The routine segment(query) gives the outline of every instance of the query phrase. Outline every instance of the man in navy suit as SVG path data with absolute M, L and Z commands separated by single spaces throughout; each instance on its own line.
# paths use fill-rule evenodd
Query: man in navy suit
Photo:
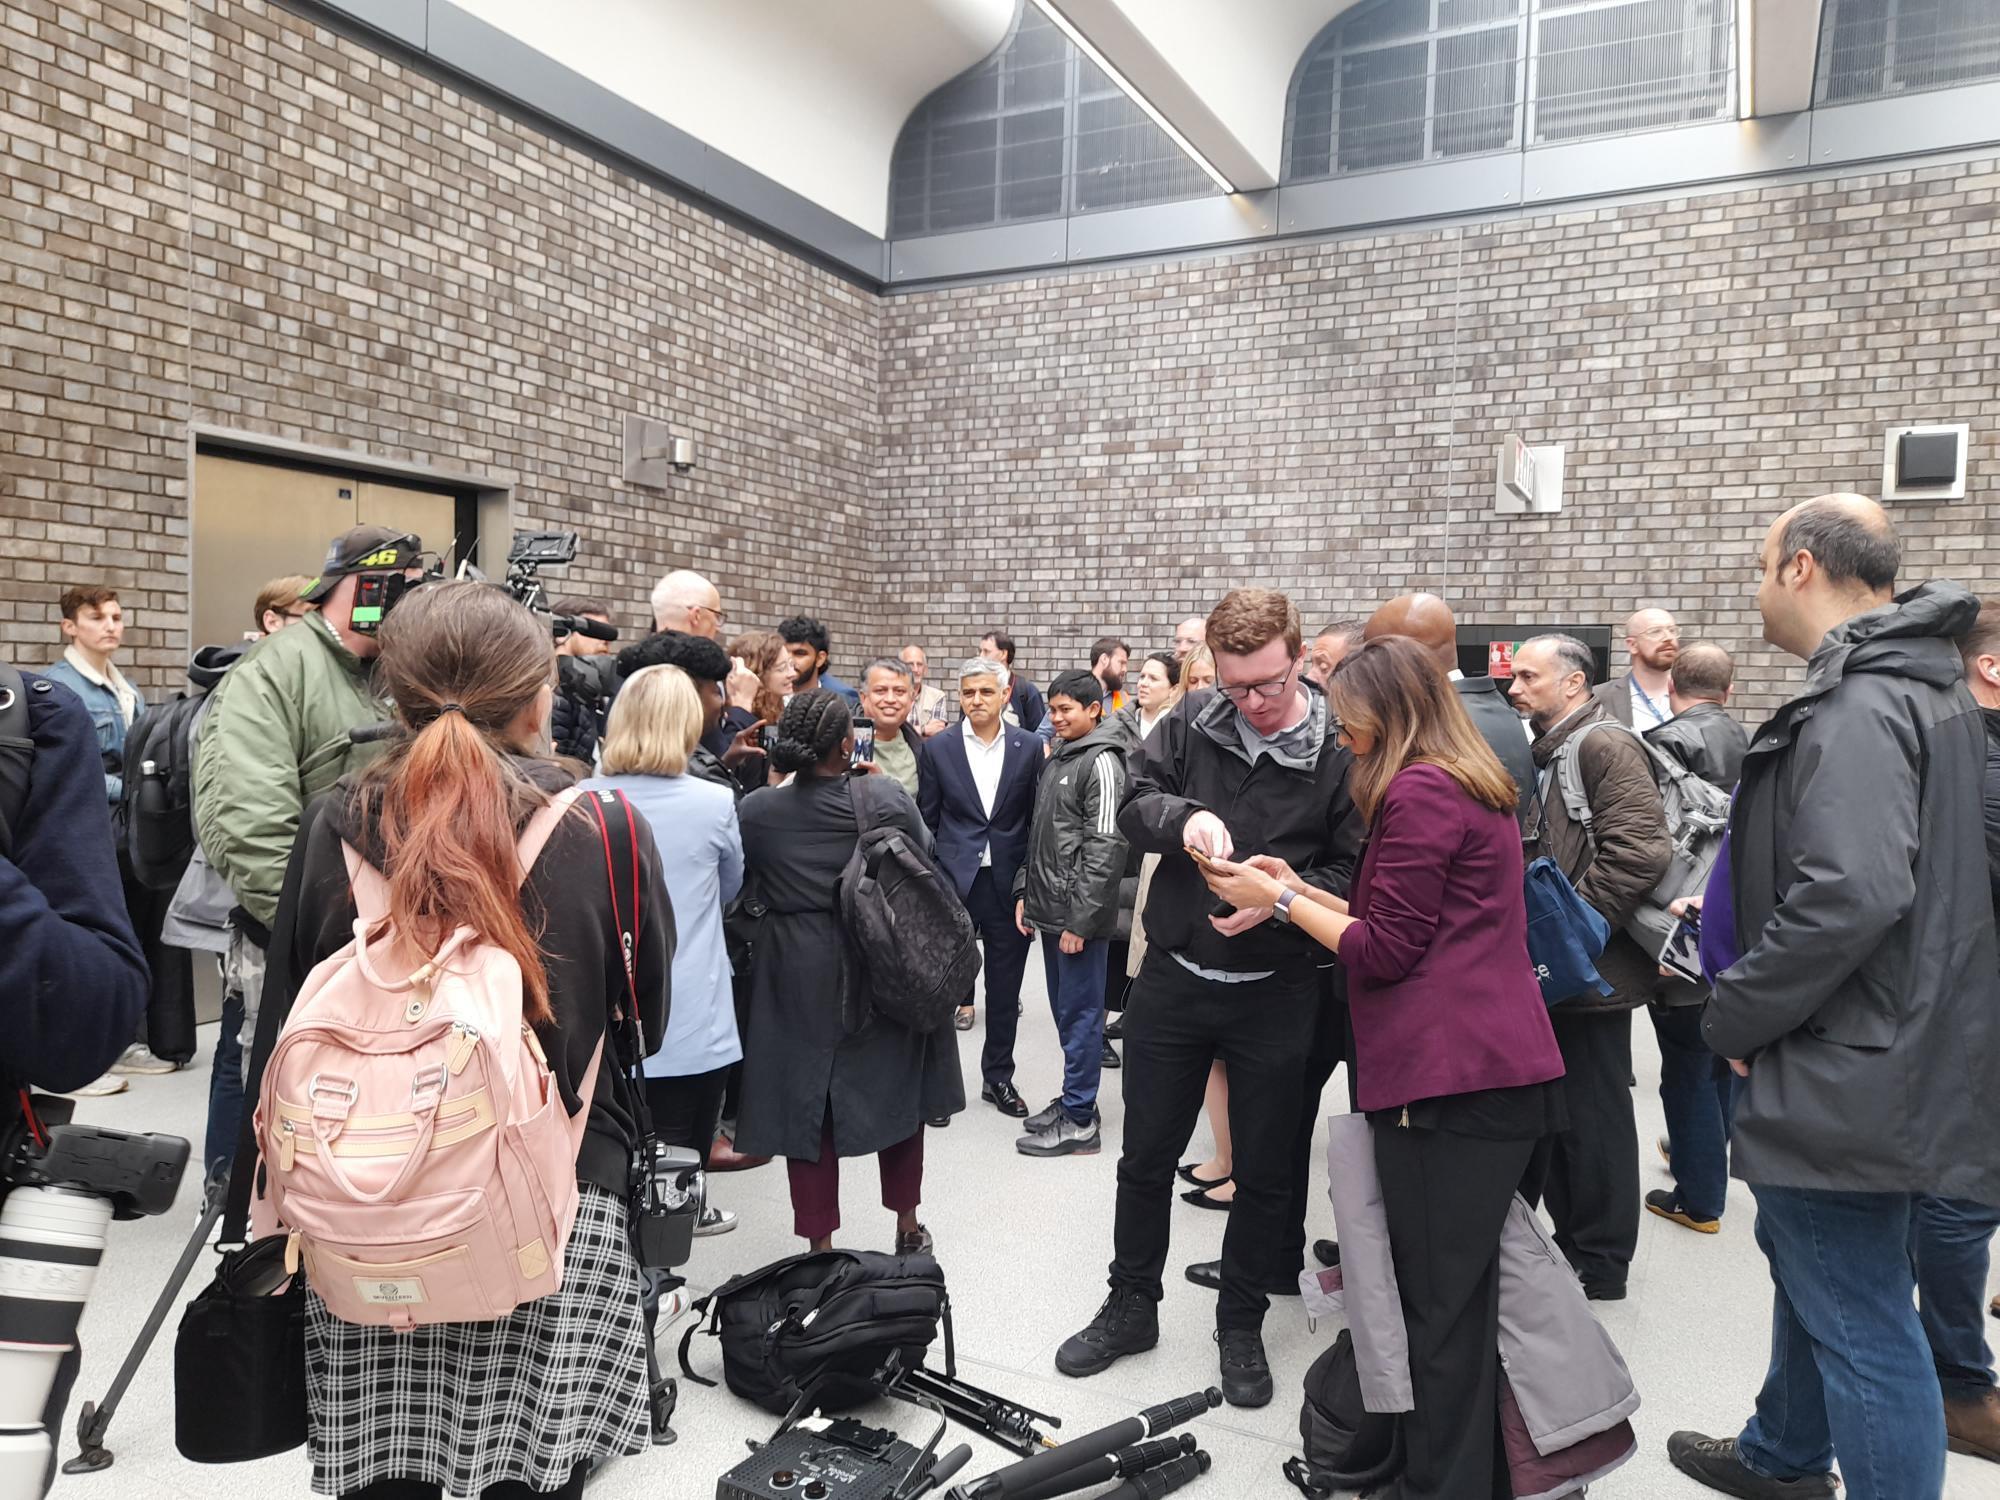
M 1016 873 L 1026 856 L 1035 795 L 1046 751 L 1034 734 L 1001 720 L 1008 694 L 1000 664 L 979 657 L 966 662 L 960 672 L 961 725 L 923 742 L 919 771 L 919 807 L 935 838 L 935 859 L 952 880 L 982 936 L 988 1011 L 982 1061 L 982 1098 L 1006 1115 L 1023 1119 L 1029 1111 L 1012 1081 L 1021 983 L 1031 941 L 1016 929 L 1012 893 Z M 970 1004 L 961 1010 L 960 1030 L 970 1027 Z

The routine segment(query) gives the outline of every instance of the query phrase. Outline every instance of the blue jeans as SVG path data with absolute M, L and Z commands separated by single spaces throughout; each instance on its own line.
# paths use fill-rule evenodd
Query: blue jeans
M 1911 1195 L 1794 1189 L 1752 1184 L 1757 1204 L 1756 1239 L 1770 1263 L 1775 1288 L 1771 1363 L 1753 1415 L 1738 1439 L 1739 1458 L 1756 1473 L 1783 1480 L 1828 1472 L 1838 1455 L 1849 1500 L 1940 1500 L 1946 1452 L 1942 1399 L 1914 1301 L 1915 1280 L 1908 1247 L 1916 1201 Z
M 1740 1082 L 1724 1060 L 1711 1051 L 1700 1033 L 1702 1006 L 1662 1007 L 1648 1007 L 1661 1049 L 1660 1093 L 1671 1151 L 1671 1168 L 1681 1206 L 1696 1218 L 1719 1219 L 1725 1209 L 1728 1174 L 1728 1135 Z
M 1918 1287 L 1919 1312 L 1944 1397 L 1948 1400 L 1976 1400 L 1996 1384 L 1993 1358 L 1984 1338 L 1990 1241 L 2000 1222 L 2000 1208 L 1959 1200 L 1925 1197 L 1916 1199 L 1908 1245 Z
M 1086 940 L 1080 953 L 1071 955 L 1060 952 L 1059 934 L 1043 932 L 1040 936 L 1049 996 L 1064 1055 L 1064 1077 L 1061 1103 L 1073 1122 L 1087 1125 L 1093 1118 L 1101 1077 L 1105 1015 L 1107 939 Z
M 244 1017 L 244 1000 L 239 994 L 225 996 L 212 1068 L 203 1159 L 210 1177 L 220 1168 L 227 1169 L 234 1161 L 242 1118 L 245 1093 L 240 1032 Z

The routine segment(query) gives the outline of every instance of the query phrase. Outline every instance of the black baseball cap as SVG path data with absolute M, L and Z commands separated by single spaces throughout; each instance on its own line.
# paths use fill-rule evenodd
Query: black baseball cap
M 422 543 L 417 536 L 386 525 L 371 524 L 354 527 L 332 541 L 318 577 L 299 595 L 303 602 L 321 602 L 344 575 L 366 571 L 399 571 L 422 566 Z

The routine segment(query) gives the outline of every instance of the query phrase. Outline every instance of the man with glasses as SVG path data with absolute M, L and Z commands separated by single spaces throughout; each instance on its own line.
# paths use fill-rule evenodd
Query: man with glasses
M 1229 1072 L 1236 1189 L 1223 1247 L 1217 1315 L 1222 1394 L 1233 1406 L 1263 1406 L 1273 1387 L 1260 1332 L 1269 1292 L 1295 1292 L 1300 1259 L 1278 1263 L 1290 1202 L 1289 1169 L 1320 992 L 1317 948 L 1271 908 L 1218 911 L 1190 852 L 1221 861 L 1265 853 L 1286 860 L 1304 879 L 1344 896 L 1357 860 L 1361 829 L 1347 786 L 1351 762 L 1323 696 L 1301 682 L 1306 663 L 1298 612 L 1285 594 L 1248 588 L 1227 595 L 1205 622 L 1218 689 L 1191 693 L 1166 716 L 1134 756 L 1118 828 L 1136 848 L 1162 856 L 1143 912 L 1148 947 L 1126 1022 L 1125 1120 L 1108 1297 L 1090 1324 L 1058 1350 L 1057 1369 L 1084 1377 L 1156 1345 L 1176 1164 L 1199 1114 L 1212 1062 L 1221 1058 Z
M 1625 624 L 1625 645 L 1631 665 L 1626 675 L 1597 686 L 1593 694 L 1619 722 L 1642 733 L 1672 720 L 1669 676 L 1679 651 L 1679 629 L 1672 615 L 1663 609 L 1647 608 L 1634 613 Z

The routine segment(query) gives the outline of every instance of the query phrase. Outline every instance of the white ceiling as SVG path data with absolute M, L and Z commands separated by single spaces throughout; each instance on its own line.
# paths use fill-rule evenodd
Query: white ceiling
M 464 8 L 577 72 L 874 235 L 886 235 L 889 161 L 909 113 L 930 91 L 991 54 L 1012 26 L 1016 0 L 566 0 L 457 0 Z M 1279 180 L 1285 101 L 1293 71 L 1314 34 L 1358 0 L 1054 0 L 1061 12 L 1240 190 L 1268 188 Z M 1757 114 L 1789 112 L 1807 104 L 1820 0 L 1737 0 L 1753 60 Z

